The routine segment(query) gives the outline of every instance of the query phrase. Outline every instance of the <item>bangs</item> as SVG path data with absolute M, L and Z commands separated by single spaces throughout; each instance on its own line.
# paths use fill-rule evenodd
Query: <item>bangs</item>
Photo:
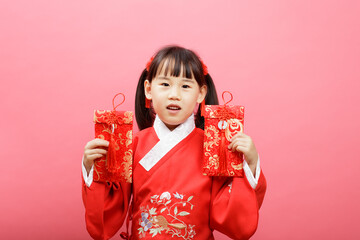
M 156 72 L 156 76 L 163 72 L 165 76 L 170 76 L 187 78 L 191 79 L 194 75 L 193 76 L 193 71 L 190 65 L 189 64 L 185 64 L 179 59 L 173 58 L 169 58 L 162 61 L 161 61 Z

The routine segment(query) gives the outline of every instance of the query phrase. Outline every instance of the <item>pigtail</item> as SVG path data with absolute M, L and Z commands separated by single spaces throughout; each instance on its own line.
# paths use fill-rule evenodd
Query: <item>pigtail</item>
M 147 78 L 148 73 L 146 69 L 142 72 L 142 73 L 138 82 L 136 93 L 135 102 L 135 115 L 137 123 L 139 130 L 143 130 L 144 129 L 152 126 L 155 118 L 155 113 L 154 113 L 152 108 L 146 108 L 145 105 L 145 94 L 144 83 Z
M 205 80 L 207 87 L 207 94 L 205 98 L 205 104 L 208 105 L 217 105 L 219 104 L 216 90 L 214 83 L 210 75 L 208 74 L 206 75 L 205 76 Z M 195 117 L 195 121 L 196 127 L 203 129 L 204 129 L 204 121 L 205 121 L 203 116 L 201 116 L 201 107 L 199 104 L 199 107 Z

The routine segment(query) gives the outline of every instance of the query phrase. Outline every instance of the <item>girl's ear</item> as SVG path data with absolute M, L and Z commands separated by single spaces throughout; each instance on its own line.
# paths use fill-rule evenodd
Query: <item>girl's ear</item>
M 146 98 L 150 100 L 152 99 L 151 92 L 151 85 L 150 81 L 146 79 L 144 82 L 144 86 L 145 94 Z
M 201 87 L 200 86 L 200 91 L 197 101 L 197 103 L 201 104 L 200 103 L 205 99 L 207 92 L 207 87 L 205 84 Z

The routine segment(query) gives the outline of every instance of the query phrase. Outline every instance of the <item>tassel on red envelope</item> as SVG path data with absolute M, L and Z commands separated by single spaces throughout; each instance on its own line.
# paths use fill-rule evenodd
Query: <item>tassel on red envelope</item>
M 244 128 L 244 106 L 237 106 L 227 105 L 233 98 L 231 92 L 224 91 L 222 97 L 225 105 L 205 105 L 205 111 L 201 111 L 205 119 L 204 136 L 204 153 L 203 174 L 210 176 L 230 176 L 243 177 L 244 174 L 243 169 L 243 154 L 238 152 L 232 152 L 228 148 L 231 138 L 238 132 L 243 132 Z M 224 93 L 230 93 L 231 99 L 227 102 L 224 101 Z
M 116 108 L 124 102 L 125 96 L 121 93 L 114 95 L 113 102 L 113 110 L 94 110 L 95 138 L 104 139 L 109 141 L 109 145 L 107 155 L 95 161 L 94 166 L 94 181 L 107 182 L 125 182 L 132 183 L 132 136 L 133 116 L 133 112 L 129 111 L 116 111 Z M 115 107 L 114 100 L 119 95 L 123 95 L 123 101 Z

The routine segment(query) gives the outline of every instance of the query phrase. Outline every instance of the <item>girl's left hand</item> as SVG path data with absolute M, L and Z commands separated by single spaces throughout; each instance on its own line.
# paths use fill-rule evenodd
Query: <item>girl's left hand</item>
M 255 171 L 258 159 L 258 153 L 254 144 L 250 136 L 248 136 L 243 133 L 239 132 L 233 136 L 228 147 L 232 152 L 237 151 L 237 152 L 241 152 L 245 155 L 245 159 L 253 173 L 255 173 Z

